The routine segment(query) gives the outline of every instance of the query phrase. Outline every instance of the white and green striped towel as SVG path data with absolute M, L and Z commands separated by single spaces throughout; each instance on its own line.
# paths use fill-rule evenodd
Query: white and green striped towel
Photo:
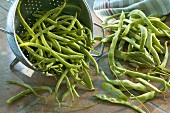
M 112 15 L 116 13 L 121 13 L 123 11 L 130 11 L 134 9 L 139 9 L 143 11 L 147 15 L 156 13 L 161 15 L 165 15 L 169 13 L 170 13 L 170 0 L 95 0 L 93 6 L 94 11 L 97 16 L 102 20 L 104 20 L 107 16 Z

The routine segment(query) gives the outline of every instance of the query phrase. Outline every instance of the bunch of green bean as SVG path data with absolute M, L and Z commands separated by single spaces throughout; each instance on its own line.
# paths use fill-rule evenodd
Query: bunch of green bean
M 126 91 L 131 94 L 130 99 L 144 102 L 153 98 L 158 94 L 163 93 L 170 87 L 169 82 L 165 79 L 170 75 L 169 71 L 166 66 L 168 59 L 168 45 L 170 34 L 170 28 L 164 23 L 166 16 L 162 17 L 156 14 L 154 14 L 147 16 L 140 10 L 137 9 L 130 12 L 124 12 L 110 16 L 103 21 L 103 27 L 111 33 L 103 39 L 100 42 L 111 43 L 108 52 L 108 56 L 110 68 L 113 73 L 113 80 L 108 79 L 104 72 L 101 70 L 102 74 L 106 81 L 114 86 L 119 86 L 119 90 Z M 156 87 L 152 82 L 156 83 L 161 84 L 161 87 Z M 130 90 L 136 91 L 138 95 L 132 94 Z M 128 69 L 126 64 L 132 64 Z M 130 78 L 129 80 L 122 78 Z M 146 71 L 140 71 L 144 69 Z M 113 91 L 117 92 L 116 90 Z
M 98 74 L 98 66 L 95 60 L 90 53 L 92 49 L 93 44 L 92 35 L 92 31 L 81 23 L 78 19 L 78 15 L 76 12 L 74 16 L 62 13 L 63 9 L 69 8 L 67 4 L 63 3 L 62 5 L 48 11 L 37 11 L 31 15 L 35 18 L 36 22 L 26 22 L 22 16 L 20 9 L 20 5 L 22 1 L 20 1 L 17 8 L 17 13 L 21 23 L 27 31 L 23 34 L 16 34 L 17 39 L 20 47 L 23 52 L 27 57 L 30 62 L 38 69 L 46 73 L 46 75 L 55 75 L 59 79 L 55 87 L 56 99 L 58 99 L 57 95 L 59 88 L 60 84 L 64 81 L 66 82 L 68 90 L 64 95 L 63 93 L 62 101 L 69 93 L 73 101 L 74 99 L 74 94 L 79 97 L 78 93 L 76 92 L 75 87 L 78 83 L 89 89 L 94 90 L 91 78 L 88 72 L 90 68 L 89 63 L 91 61 L 93 62 L 96 69 L 96 74 Z M 69 79 L 73 79 L 74 80 L 73 84 Z

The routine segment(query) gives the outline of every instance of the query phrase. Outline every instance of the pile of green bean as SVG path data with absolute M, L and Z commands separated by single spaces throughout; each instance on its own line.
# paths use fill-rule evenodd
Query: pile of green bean
M 96 69 L 96 75 L 98 72 L 98 66 L 95 60 L 90 53 L 92 49 L 93 44 L 92 35 L 92 31 L 81 23 L 78 19 L 78 15 L 76 12 L 74 16 L 62 13 L 64 9 L 69 7 L 65 2 L 62 5 L 48 11 L 37 11 L 32 15 L 36 21 L 28 23 L 22 16 L 20 9 L 20 5 L 22 1 L 20 1 L 17 8 L 17 13 L 21 23 L 27 31 L 23 34 L 16 34 L 17 39 L 20 47 L 23 52 L 30 62 L 38 69 L 46 73 L 46 75 L 55 75 L 58 79 L 58 81 L 55 88 L 56 98 L 58 101 L 58 91 L 61 83 L 64 81 L 66 82 L 68 90 L 64 95 L 63 93 L 62 101 L 69 93 L 73 102 L 74 98 L 74 94 L 79 97 L 79 96 L 75 89 L 76 85 L 79 84 L 91 90 L 95 90 L 94 89 L 91 78 L 88 72 L 90 68 L 89 63 L 91 61 L 93 62 Z M 70 79 L 74 79 L 74 82 L 71 82 Z
M 165 93 L 170 86 L 169 81 L 165 80 L 170 76 L 169 71 L 166 67 L 168 60 L 168 45 L 170 34 L 170 29 L 164 22 L 167 16 L 161 16 L 154 14 L 147 16 L 140 10 L 137 9 L 130 12 L 124 12 L 110 16 L 103 21 L 103 25 L 104 29 L 109 31 L 110 34 L 100 41 L 107 43 L 107 42 L 111 43 L 109 48 L 108 53 L 109 64 L 114 76 L 112 80 L 108 79 L 104 72 L 101 71 L 103 76 L 108 83 L 114 86 L 118 86 L 119 91 L 124 91 L 130 93 L 131 95 L 129 99 L 133 100 L 137 100 L 140 102 L 144 102 L 153 98 L 158 94 Z M 109 90 L 113 89 L 114 91 L 109 91 L 104 88 L 107 92 L 116 92 L 120 94 L 118 98 L 122 100 L 121 96 L 125 97 L 125 96 L 110 86 Z M 109 99 L 102 95 L 95 95 L 100 99 L 109 101 Z M 132 95 L 131 91 L 135 91 L 138 92 Z M 159 88 L 154 85 L 155 83 L 159 84 Z M 126 99 L 122 101 L 127 101 Z M 142 110 L 138 112 L 143 112 Z M 127 64 L 129 65 L 127 68 Z

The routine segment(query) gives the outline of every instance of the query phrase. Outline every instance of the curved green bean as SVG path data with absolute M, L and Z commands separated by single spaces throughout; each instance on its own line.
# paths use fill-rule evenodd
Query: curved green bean
M 133 104 L 132 104 L 127 101 L 121 100 L 116 98 L 110 97 L 104 94 L 96 94 L 95 97 L 99 98 L 99 99 L 107 101 L 115 104 L 119 104 L 127 106 L 131 108 L 140 113 L 146 113 L 146 112 L 142 110 L 142 109 L 138 107 Z
M 136 98 L 141 101 L 146 101 L 151 99 L 155 97 L 155 91 L 150 91 L 152 92 L 148 92 L 138 96 L 132 97 L 129 98 L 132 100 L 136 100 Z
M 115 88 L 112 84 L 104 82 L 102 82 L 102 85 L 103 89 L 104 89 L 109 93 L 115 96 L 117 97 L 115 98 L 118 98 L 122 100 L 127 101 L 127 96 L 124 95 L 119 89 Z
M 27 89 L 14 96 L 7 100 L 6 103 L 10 104 L 11 103 L 16 100 L 30 93 L 32 93 L 32 90 L 31 89 Z M 50 87 L 44 86 L 40 86 L 38 87 L 33 87 L 34 91 L 47 90 L 51 91 L 49 92 L 52 93 L 52 90 L 48 88 Z
M 45 51 L 51 52 L 51 54 L 55 57 L 63 64 L 67 67 L 70 68 L 78 68 L 81 66 L 79 65 L 74 65 L 67 62 L 61 57 L 57 54 L 56 53 L 54 50 L 47 48 L 35 43 L 27 42 L 26 43 L 20 44 L 20 47 L 24 46 L 28 46 L 39 47 L 43 49 Z

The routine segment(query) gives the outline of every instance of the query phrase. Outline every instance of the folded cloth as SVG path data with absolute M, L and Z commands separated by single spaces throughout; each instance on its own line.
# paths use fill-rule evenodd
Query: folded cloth
M 156 13 L 162 15 L 168 15 L 166 14 L 170 13 L 170 0 L 95 0 L 93 6 L 94 11 L 97 16 L 102 20 L 104 20 L 107 16 L 112 15 L 116 13 L 121 13 L 123 11 L 130 11 L 135 9 L 139 9 L 143 11 L 147 16 L 151 14 L 155 14 Z

